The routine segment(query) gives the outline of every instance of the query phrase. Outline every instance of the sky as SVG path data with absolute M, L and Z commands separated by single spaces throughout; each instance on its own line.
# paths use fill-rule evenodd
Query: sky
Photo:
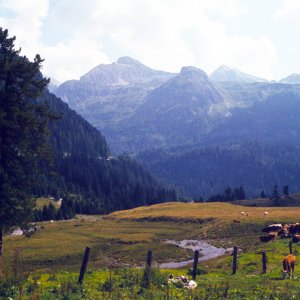
M 62 82 L 71 79 L 78 79 L 92 68 L 100 64 L 112 63 L 122 56 L 129 56 L 152 68 L 173 72 L 179 72 L 182 66 L 195 66 L 209 74 L 223 64 L 269 80 L 278 80 L 294 73 L 300 73 L 300 0 L 294 0 L 93 0 L 0 0 L 0 27 L 8 29 L 10 36 L 16 36 L 16 46 L 22 48 L 22 54 L 32 59 L 38 53 L 45 59 L 42 72 L 46 75 Z

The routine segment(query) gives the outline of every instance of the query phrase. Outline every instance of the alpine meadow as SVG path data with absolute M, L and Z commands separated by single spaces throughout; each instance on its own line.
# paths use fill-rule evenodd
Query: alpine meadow
M 100 0 L 75 1 L 38 0 L 0 0 L 0 299 L 49 300 L 56 299 L 175 300 L 251 300 L 300 299 L 300 116 L 300 50 L 299 27 L 300 7 L 297 1 L 279 0 L 253 1 L 231 0 L 192 1 Z

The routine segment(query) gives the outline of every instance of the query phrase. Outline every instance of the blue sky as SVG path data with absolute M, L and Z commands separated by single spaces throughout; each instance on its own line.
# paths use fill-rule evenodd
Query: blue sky
M 153 68 L 175 72 L 179 72 L 182 66 L 193 65 L 210 73 L 222 64 L 271 80 L 277 80 L 293 73 L 300 73 L 300 13 L 300 0 L 294 0 L 150 0 L 0 0 L 0 26 L 8 29 L 10 34 L 17 36 L 17 46 L 22 46 L 22 53 L 32 59 L 37 52 L 45 58 L 43 73 L 61 81 L 78 78 L 96 65 L 116 61 L 118 57 L 128 55 Z

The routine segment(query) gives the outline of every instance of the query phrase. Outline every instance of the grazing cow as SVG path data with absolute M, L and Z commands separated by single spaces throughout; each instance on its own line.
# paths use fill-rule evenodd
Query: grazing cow
M 267 216 L 269 213 L 270 212 L 264 212 L 264 216 Z
M 300 241 L 300 235 L 293 235 L 292 238 L 292 242 L 297 243 Z
M 300 234 L 300 223 L 294 223 L 296 224 L 291 224 L 289 228 L 289 233 L 292 234 Z
M 287 230 L 283 230 L 278 233 L 281 239 L 287 238 L 291 238 L 292 236 L 293 235 L 289 234 Z
M 290 279 L 291 275 L 293 279 L 294 277 L 294 270 L 296 259 L 296 258 L 293 254 L 289 254 L 284 258 L 282 262 L 283 264 L 283 271 L 288 273 Z
M 279 231 L 278 232 L 279 235 L 288 235 L 289 233 L 289 229 L 290 225 L 286 224 L 285 224 L 281 227 L 283 228 Z
M 271 233 L 266 234 L 268 235 L 262 236 L 259 237 L 261 242 L 268 242 L 272 240 L 274 240 L 277 235 L 277 232 L 269 232 Z
M 277 232 L 281 230 L 282 230 L 283 227 L 282 224 L 272 224 L 268 226 L 267 226 L 262 229 L 263 232 L 272 232 L 276 231 Z

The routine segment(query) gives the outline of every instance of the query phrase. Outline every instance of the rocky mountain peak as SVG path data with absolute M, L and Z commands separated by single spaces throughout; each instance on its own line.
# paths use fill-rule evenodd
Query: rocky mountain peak
M 239 82 L 265 82 L 268 81 L 264 79 L 259 77 L 254 76 L 250 74 L 245 73 L 237 69 L 233 68 L 231 68 L 225 65 L 221 65 L 221 66 L 217 68 L 214 72 L 209 75 L 210 79 L 217 81 L 224 82 L 228 81 Z
M 133 66 L 144 66 L 143 64 L 139 62 L 139 61 L 127 56 L 123 56 L 125 57 L 120 57 L 117 61 L 118 64 L 121 64 Z
M 192 66 L 186 66 L 181 68 L 180 75 L 197 76 L 203 77 L 207 79 L 208 79 L 208 77 L 206 73 L 202 70 Z

